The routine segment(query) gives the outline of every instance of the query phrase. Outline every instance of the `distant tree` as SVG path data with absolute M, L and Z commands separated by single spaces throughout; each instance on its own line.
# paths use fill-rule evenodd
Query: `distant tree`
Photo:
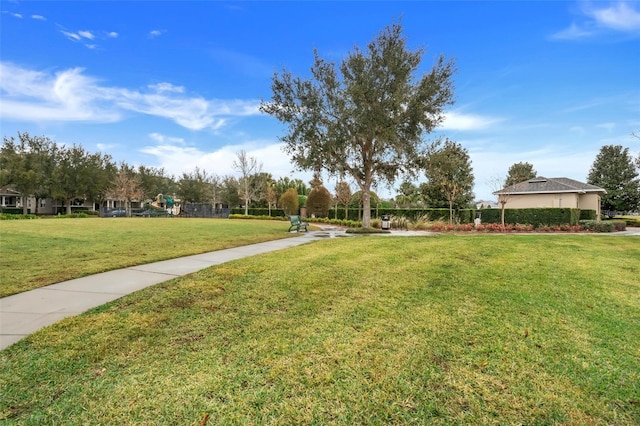
M 271 217 L 271 209 L 276 206 L 278 198 L 277 195 L 277 191 L 275 185 L 275 181 L 271 181 L 266 183 L 265 191 L 264 193 L 264 197 L 267 203 L 268 207 L 268 213 Z
M 254 175 L 251 183 L 252 187 L 253 196 L 251 205 L 255 207 L 265 207 L 269 208 L 267 198 L 266 200 L 266 195 L 268 188 L 272 186 L 275 182 L 271 173 L 263 172 Z
M 351 200 L 352 196 L 350 185 L 346 181 L 342 180 L 336 184 L 335 190 L 337 202 L 344 206 L 345 214 L 344 218 L 348 220 L 348 212 L 349 204 Z
M 128 216 L 131 216 L 131 202 L 134 200 L 142 200 L 144 193 L 140 184 L 140 177 L 132 167 L 123 162 L 121 162 L 108 193 L 109 198 L 115 199 L 123 202 Z
M 17 140 L 13 137 L 3 139 L 3 145 L 0 151 L 0 170 L 3 185 L 10 184 L 21 194 L 23 210 L 23 214 L 27 214 L 28 206 L 27 199 L 33 195 L 37 200 L 51 196 L 51 188 L 53 171 L 57 163 L 59 150 L 56 143 L 43 136 L 32 136 L 26 132 L 22 133 L 18 132 Z M 37 213 L 38 201 L 33 212 Z
M 273 95 L 271 101 L 261 103 L 260 109 L 289 125 L 288 134 L 281 138 L 294 163 L 302 170 L 327 170 L 330 175 L 349 175 L 360 189 L 364 206 L 363 227 L 369 227 L 371 216 L 371 189 L 380 181 L 393 183 L 400 174 L 413 170 L 423 141 L 422 136 L 431 131 L 444 120 L 444 107 L 452 103 L 453 89 L 451 78 L 454 72 L 454 65 L 441 57 L 430 71 L 416 78 L 423 55 L 423 50 L 409 51 L 400 25 L 395 24 L 384 29 L 364 50 L 356 49 L 348 54 L 339 67 L 320 58 L 316 51 L 311 80 L 298 78 L 285 71 L 274 76 L 272 84 Z
M 178 190 L 178 186 L 173 176 L 167 174 L 164 168 L 159 168 L 143 166 L 139 166 L 137 170 L 137 174 L 139 181 L 140 188 L 142 192 L 141 200 L 148 200 L 155 199 L 158 194 L 169 195 L 175 194 Z
M 409 181 L 405 180 L 399 185 L 398 193 L 395 198 L 395 201 L 397 205 L 403 208 L 409 208 L 415 205 L 420 196 L 419 189 L 416 185 Z
M 515 163 L 509 168 L 507 176 L 505 183 L 505 186 L 509 186 L 532 179 L 536 177 L 537 173 L 533 167 L 533 165 L 527 162 L 518 162 L 520 163 Z
M 178 195 L 184 202 L 201 203 L 211 202 L 212 198 L 212 194 L 210 188 L 210 178 L 207 173 L 207 172 L 196 167 L 193 172 L 184 172 L 178 182 Z
M 96 167 L 91 175 L 92 182 L 87 188 L 85 195 L 86 199 L 102 205 L 107 198 L 116 176 L 119 167 L 116 164 L 108 154 L 102 154 L 97 160 Z
M 437 142 L 433 144 L 430 151 L 426 156 L 424 160 L 424 168 L 428 183 L 434 190 L 439 190 L 443 197 L 448 201 L 449 209 L 449 223 L 453 224 L 453 213 L 454 205 L 461 207 L 466 207 L 473 199 L 473 190 L 474 180 L 473 171 L 470 158 L 467 150 L 457 143 L 446 139 L 445 143 Z
M 248 215 L 249 204 L 255 197 L 258 190 L 258 186 L 253 184 L 257 175 L 261 173 L 262 168 L 262 164 L 257 162 L 256 158 L 248 155 L 243 149 L 236 154 L 237 158 L 232 165 L 233 169 L 240 172 L 242 176 L 238 179 L 239 185 L 239 196 L 244 201 L 245 215 Z
M 495 176 L 489 183 L 493 190 L 493 194 L 498 196 L 498 203 L 501 209 L 501 223 L 504 228 L 505 224 L 505 208 L 512 194 L 508 192 L 501 191 L 507 186 L 505 185 L 506 179 L 503 179 L 499 176 Z M 490 208 L 489 204 L 486 208 Z
M 280 207 L 284 210 L 286 215 L 293 215 L 298 213 L 299 209 L 299 203 L 297 190 L 294 188 L 289 188 L 280 196 L 279 203 Z
M 220 199 L 222 203 L 227 205 L 232 208 L 240 205 L 241 201 L 239 195 L 240 189 L 238 179 L 232 176 L 224 176 L 222 180 L 220 195 Z
M 85 200 L 105 190 L 105 185 L 109 184 L 102 179 L 96 179 L 96 171 L 102 169 L 106 163 L 111 162 L 111 157 L 100 153 L 89 153 L 80 145 L 75 145 L 68 147 L 61 151 L 54 174 L 52 182 L 52 193 L 53 197 L 62 199 L 66 207 L 66 213 L 71 215 L 71 208 L 73 200 Z
M 624 148 L 620 145 L 604 145 L 601 149 L 590 169 L 587 180 L 588 183 L 594 185 L 604 188 L 607 192 L 602 198 L 602 206 L 604 210 L 621 211 L 632 211 L 637 210 L 640 206 L 640 181 L 638 172 L 633 158 L 629 153 L 629 148 Z

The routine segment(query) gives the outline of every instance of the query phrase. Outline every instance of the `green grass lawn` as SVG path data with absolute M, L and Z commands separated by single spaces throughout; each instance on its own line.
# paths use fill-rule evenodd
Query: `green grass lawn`
M 0 419 L 6 424 L 100 424 L 197 425 L 209 414 L 209 424 L 505 424 L 636 425 L 640 423 L 640 245 L 637 237 L 573 235 L 448 235 L 422 238 L 366 237 L 328 240 L 224 264 L 143 290 L 47 328 L 0 352 Z
M 0 298 L 9 295 L 63 281 L 105 271 L 163 260 L 288 237 L 288 222 L 272 221 L 208 219 L 158 218 L 85 218 L 81 219 L 55 219 L 0 221 Z

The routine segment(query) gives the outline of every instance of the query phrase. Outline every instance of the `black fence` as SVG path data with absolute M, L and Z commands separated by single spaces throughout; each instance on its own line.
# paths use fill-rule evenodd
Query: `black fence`
M 212 204 L 198 203 L 190 203 L 181 205 L 180 217 L 207 218 L 228 218 L 230 213 L 230 208 L 215 208 Z

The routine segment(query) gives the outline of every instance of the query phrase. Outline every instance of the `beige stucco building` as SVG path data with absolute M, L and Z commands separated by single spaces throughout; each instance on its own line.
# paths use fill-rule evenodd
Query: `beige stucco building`
M 606 193 L 606 189 L 567 178 L 553 178 L 538 177 L 507 187 L 493 193 L 498 197 L 499 203 L 504 203 L 506 208 L 578 208 L 584 210 L 596 210 L 596 217 L 600 217 L 601 209 L 601 196 Z

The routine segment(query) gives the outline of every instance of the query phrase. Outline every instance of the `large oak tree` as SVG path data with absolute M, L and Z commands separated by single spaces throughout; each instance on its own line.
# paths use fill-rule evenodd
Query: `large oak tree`
M 430 132 L 444 120 L 444 107 L 452 103 L 454 63 L 441 56 L 428 72 L 421 74 L 419 68 L 424 53 L 422 49 L 412 51 L 408 49 L 399 23 L 386 27 L 363 51 L 356 47 L 338 66 L 321 58 L 316 50 L 311 79 L 296 77 L 286 70 L 274 75 L 272 85 L 273 99 L 261 103 L 260 109 L 288 125 L 288 133 L 280 139 L 295 165 L 302 170 L 326 170 L 330 175 L 351 176 L 363 194 L 363 227 L 370 227 L 370 192 L 380 181 L 392 184 L 400 174 L 416 170 L 415 160 L 420 157 L 424 135 Z

